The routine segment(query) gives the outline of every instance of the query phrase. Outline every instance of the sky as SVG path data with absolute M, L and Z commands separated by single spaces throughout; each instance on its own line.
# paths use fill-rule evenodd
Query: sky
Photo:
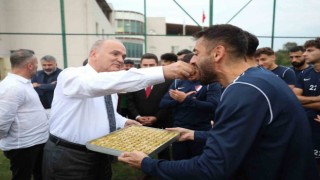
M 284 44 L 288 42 L 295 42 L 299 45 L 303 45 L 305 41 L 320 36 L 320 0 L 276 0 L 275 26 L 274 33 L 275 37 L 283 37 L 274 39 L 274 50 L 282 49 Z M 271 47 L 271 38 L 262 38 L 266 36 L 270 37 L 272 33 L 273 5 L 274 1 L 270 0 L 213 0 L 213 24 L 225 24 L 230 20 L 229 24 L 235 25 L 254 34 L 259 37 L 260 44 L 259 47 Z M 167 23 L 172 23 L 193 25 L 197 25 L 192 19 L 187 16 L 173 0 L 146 0 L 147 12 L 146 10 L 147 17 L 165 17 Z M 203 26 L 209 26 L 209 0 L 176 0 L 176 2 L 186 10 L 199 25 Z M 113 5 L 114 10 L 126 10 L 144 13 L 144 0 L 105 0 Z M 230 19 L 240 11 L 249 1 L 249 4 L 236 16 L 232 20 Z M 206 18 L 203 24 L 202 22 L 202 14 L 204 13 Z M 303 38 L 283 38 L 285 37 L 305 37 Z

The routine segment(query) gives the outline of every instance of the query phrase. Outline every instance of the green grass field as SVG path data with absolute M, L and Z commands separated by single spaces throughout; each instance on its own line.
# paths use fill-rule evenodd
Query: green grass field
M 119 162 L 115 162 L 112 166 L 113 172 L 113 180 L 135 180 L 142 176 L 143 174 L 141 171 L 130 167 L 127 165 Z M 0 151 L 0 180 L 10 180 L 11 178 L 11 172 L 9 168 L 9 163 L 8 159 L 4 156 L 2 151 Z
M 2 151 L 0 151 L 0 179 L 3 180 L 10 180 L 11 178 L 11 172 L 9 168 L 9 163 L 8 159 L 4 156 Z

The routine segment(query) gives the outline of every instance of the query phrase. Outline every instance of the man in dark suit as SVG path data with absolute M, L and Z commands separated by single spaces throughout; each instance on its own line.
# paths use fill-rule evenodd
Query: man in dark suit
M 163 128 L 167 127 L 168 122 L 170 119 L 170 111 L 166 109 L 160 109 L 159 104 L 164 94 L 167 92 L 171 82 L 168 81 L 161 84 L 158 84 L 132 93 L 128 93 L 127 98 L 128 113 L 130 119 L 135 119 L 141 123 L 142 125 L 147 126 L 158 128 Z M 150 53 L 146 53 L 141 57 L 140 66 L 142 68 L 146 68 L 151 67 L 158 66 L 158 59 L 156 55 Z M 158 157 L 162 159 L 170 159 L 169 152 L 168 150 L 160 153 Z
M 43 70 L 41 70 L 37 71 L 36 75 L 33 76 L 31 80 L 34 88 L 38 94 L 41 102 L 44 108 L 46 109 L 50 109 L 51 107 L 52 102 L 53 98 L 54 90 L 56 86 L 57 78 L 59 74 L 62 70 L 58 68 L 57 69 L 57 64 L 56 60 L 53 56 L 49 55 L 47 55 L 41 58 L 41 65 Z

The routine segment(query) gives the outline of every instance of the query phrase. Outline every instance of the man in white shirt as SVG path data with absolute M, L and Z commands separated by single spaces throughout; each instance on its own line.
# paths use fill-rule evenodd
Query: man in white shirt
M 34 55 L 33 51 L 24 49 L 20 49 L 11 54 L 10 59 L 12 70 L 0 84 L 0 147 L 3 151 L 5 156 L 10 160 L 10 168 L 12 172 L 12 179 L 31 179 L 32 175 L 34 180 L 38 180 L 42 179 L 41 170 L 43 147 L 48 138 L 48 120 L 44 109 L 36 92 L 33 88 L 31 81 L 31 77 L 37 72 L 37 59 Z
M 98 138 L 112 131 L 113 123 L 109 120 L 113 119 L 109 113 L 111 108 L 116 119 L 115 128 L 122 128 L 126 125 L 139 124 L 138 122 L 124 118 L 115 111 L 118 97 L 116 93 L 121 92 L 130 92 L 139 90 L 148 86 L 164 82 L 165 78 L 173 79 L 176 78 L 189 78 L 196 73 L 193 67 L 185 63 L 177 63 L 170 66 L 141 69 L 132 68 L 127 71 L 119 71 L 121 68 L 126 55 L 126 50 L 124 46 L 121 42 L 114 40 L 98 40 L 92 47 L 89 56 L 87 65 L 75 68 L 68 68 L 62 71 L 58 78 L 51 110 L 50 125 L 50 134 L 49 139 L 44 148 L 44 158 L 43 171 L 45 179 L 90 179 L 95 180 L 104 179 L 111 179 L 112 173 L 108 155 L 97 153 L 86 149 L 85 143 L 93 139 Z M 113 109 L 106 105 L 109 101 L 104 102 L 107 95 L 111 95 L 113 105 Z

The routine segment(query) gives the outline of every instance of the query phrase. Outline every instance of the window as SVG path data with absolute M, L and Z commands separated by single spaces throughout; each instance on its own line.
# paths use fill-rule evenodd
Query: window
M 123 42 L 123 43 L 125 46 L 127 50 L 127 57 L 136 58 L 140 58 L 142 56 L 143 52 L 143 46 L 142 44 L 127 42 Z
M 117 33 L 122 34 L 143 34 L 144 30 L 144 23 L 140 22 L 141 21 L 129 20 L 125 20 L 119 19 L 121 20 L 117 20 Z
M 124 21 L 122 20 L 118 20 L 117 23 L 117 27 L 116 32 L 119 33 L 124 33 Z

